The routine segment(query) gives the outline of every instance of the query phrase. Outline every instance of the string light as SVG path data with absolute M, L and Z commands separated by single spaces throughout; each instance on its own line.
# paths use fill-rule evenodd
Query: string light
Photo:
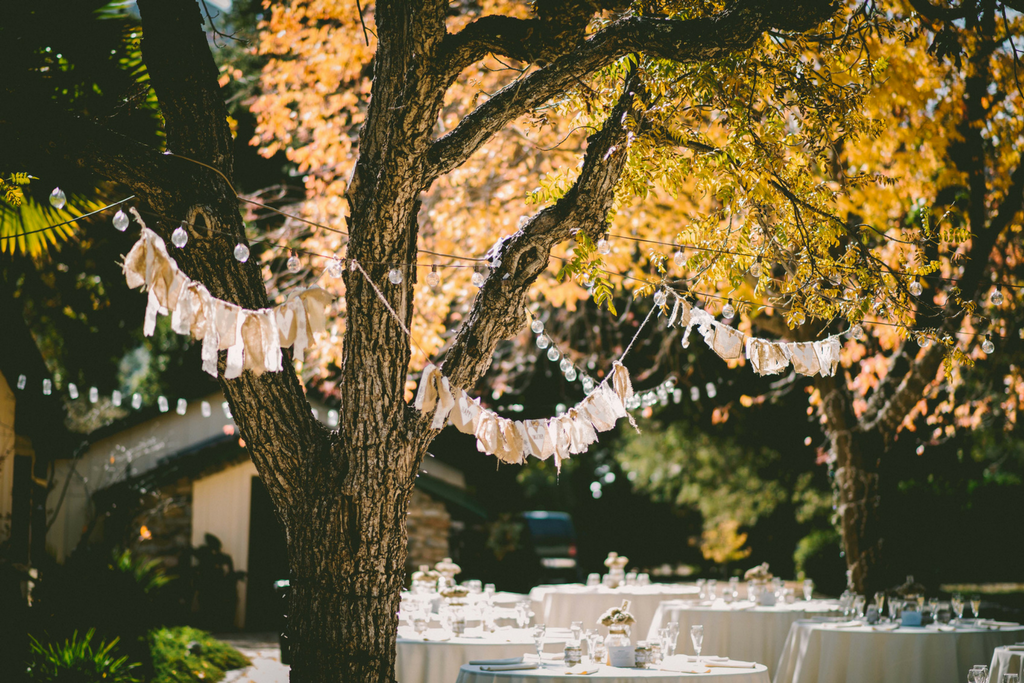
M 119 407 L 122 405 L 122 393 L 118 390 L 113 390 L 111 397 L 111 401 L 114 406 Z
M 990 299 L 991 303 L 997 306 L 1001 305 L 1004 301 L 1004 295 L 998 287 L 991 293 Z
M 115 214 L 112 220 L 113 227 L 120 232 L 125 232 L 129 225 L 129 219 L 123 210 L 119 209 Z
M 157 401 L 158 408 L 161 413 L 165 413 L 169 410 L 169 406 L 168 399 L 164 396 L 160 395 Z
M 723 318 L 727 320 L 731 320 L 735 315 L 735 310 L 732 299 L 730 298 L 722 310 L 722 314 Z
M 89 402 L 93 404 L 97 403 L 99 399 L 99 393 L 97 387 L 94 386 L 89 388 L 88 396 Z
M 335 279 L 340 279 L 343 275 L 343 265 L 336 257 L 328 264 L 327 271 L 329 276 Z
M 914 296 L 919 296 L 923 293 L 923 288 L 920 281 L 916 278 L 909 284 L 909 289 L 910 293 Z
M 135 411 L 141 408 L 143 401 L 143 399 L 140 393 L 133 393 L 131 402 L 131 406 Z
M 241 263 L 246 263 L 249 257 L 250 253 L 249 247 L 243 243 L 239 243 L 234 247 L 233 254 L 235 259 Z
M 401 284 L 403 280 L 403 276 L 401 271 L 397 268 L 392 268 L 389 272 L 388 278 L 391 283 L 396 285 Z
M 752 276 L 756 278 L 760 278 L 762 267 L 762 257 L 759 255 L 756 260 L 751 266 L 749 270 Z
M 537 334 L 541 334 L 544 330 L 544 326 L 543 322 L 539 319 L 534 319 L 531 323 L 531 329 L 533 333 Z
M 183 416 L 186 414 L 188 403 L 187 405 L 187 400 L 183 398 L 178 398 L 176 405 L 176 412 L 179 416 Z
M 559 349 L 555 346 L 550 346 L 547 351 L 547 356 L 549 360 L 554 362 L 559 360 L 561 356 Z
M 850 328 L 850 336 L 855 340 L 860 341 L 865 338 L 865 332 L 861 324 L 857 324 Z
M 61 188 L 57 187 L 50 193 L 49 200 L 52 207 L 59 210 L 65 206 L 66 202 L 66 196 L 64 192 Z
M 204 418 L 209 418 L 212 414 L 212 408 L 209 402 L 205 400 L 201 402 L 201 413 Z
M 981 346 L 983 352 L 988 355 L 992 354 L 995 350 L 995 346 L 992 340 L 990 335 L 986 335 L 986 336 Z
M 537 347 L 542 350 L 547 349 L 550 345 L 550 340 L 546 335 L 541 335 L 537 337 L 536 344 Z
M 291 253 L 291 254 L 286 263 L 287 270 L 291 273 L 298 273 L 301 269 L 301 263 L 294 250 Z
M 677 267 L 682 268 L 685 264 L 686 259 L 684 254 L 682 250 L 679 250 L 674 253 L 673 260 Z
M 77 387 L 75 383 L 69 383 L 68 387 L 68 391 L 69 395 L 72 400 L 79 398 L 79 392 Z
M 185 228 L 185 223 L 183 222 L 172 232 L 171 241 L 174 246 L 180 249 L 186 245 L 188 240 L 188 234 Z
M 482 288 L 484 284 L 485 280 L 484 276 L 480 271 L 474 270 L 474 271 L 471 277 L 471 284 L 478 288 Z
M 433 265 L 430 271 L 426 277 L 426 284 L 431 287 L 437 287 L 440 283 L 440 276 L 437 270 L 437 266 Z
M 667 294 L 664 289 L 660 289 L 655 292 L 653 296 L 653 300 L 655 305 L 660 307 L 665 305 L 667 301 Z
M 26 386 L 27 382 L 27 378 L 23 373 L 18 377 L 16 385 L 18 390 L 24 390 Z
M 52 382 L 49 378 L 45 378 L 42 383 L 42 393 L 48 396 L 52 394 Z
M 597 242 L 596 246 L 597 248 L 597 252 L 601 255 L 607 255 L 611 253 L 611 246 L 608 240 L 604 238 L 600 238 Z

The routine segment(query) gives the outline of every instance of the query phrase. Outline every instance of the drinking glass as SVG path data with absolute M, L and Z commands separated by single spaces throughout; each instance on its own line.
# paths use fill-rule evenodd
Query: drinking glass
M 494 583 L 489 583 L 484 585 L 484 593 L 489 602 L 493 598 L 496 592 L 496 587 Z
M 646 586 L 650 585 L 650 575 L 645 572 L 637 574 L 637 586 Z
M 1019 675 L 1014 673 L 1004 673 L 1001 678 L 1001 683 L 1019 683 Z
M 596 661 L 595 656 L 595 646 L 594 639 L 600 636 L 592 629 L 587 629 L 584 633 L 582 637 L 587 644 L 587 655 L 592 661 Z
M 901 601 L 890 599 L 888 601 L 888 616 L 891 621 L 896 621 L 900 619 L 901 605 Z
M 538 658 L 539 664 L 542 668 L 544 665 L 542 654 L 546 638 L 546 626 L 543 624 L 539 624 L 534 627 L 532 634 Z
M 670 644 L 672 649 L 674 649 L 674 644 L 670 643 L 671 637 L 671 630 L 669 627 L 665 627 L 658 630 L 659 641 L 661 649 L 662 658 L 671 656 L 670 649 Z
M 864 595 L 856 595 L 853 601 L 853 608 L 854 616 L 860 618 L 864 616 L 866 600 Z
M 747 581 L 747 599 L 748 601 L 756 603 L 758 599 L 757 592 L 757 584 L 754 580 Z
M 805 579 L 803 582 L 803 593 L 805 601 L 811 601 L 813 594 L 814 582 L 810 579 Z
M 965 603 L 962 595 L 958 593 L 954 593 L 951 600 L 951 605 L 957 617 L 957 621 L 958 623 L 962 621 L 965 607 Z
M 574 642 L 579 645 L 582 634 L 583 621 L 573 621 L 570 628 Z
M 717 580 L 713 579 L 709 579 L 707 583 L 707 599 L 712 601 L 716 600 L 717 596 Z
M 599 632 L 595 630 L 588 630 L 588 644 L 589 656 L 594 663 L 603 662 L 606 654 L 603 640 Z
M 969 679 L 970 683 L 987 683 L 988 673 L 988 667 L 985 665 L 976 665 L 970 670 Z
M 696 584 L 699 591 L 698 599 L 702 601 L 706 599 L 706 587 L 707 581 L 704 579 L 697 579 Z
M 704 634 L 704 629 L 703 625 L 692 625 L 690 631 L 690 636 L 697 657 L 697 661 L 699 663 Z
M 925 595 L 918 595 L 916 597 L 918 612 L 923 612 L 925 601 Z
M 976 620 L 980 618 L 981 596 L 979 595 L 972 595 L 970 600 L 972 612 Z
M 670 633 L 669 635 L 670 639 L 670 654 L 674 655 L 677 648 L 677 642 L 679 631 L 679 626 L 678 621 L 670 621 L 668 626 Z
M 932 598 L 928 600 L 928 608 L 932 616 L 933 622 L 938 623 L 939 621 L 940 602 L 938 598 Z
M 637 572 L 628 572 L 625 576 L 625 582 L 627 586 L 635 586 L 637 582 Z
M 520 629 L 524 629 L 529 623 L 529 603 L 524 601 L 516 604 L 516 618 L 517 624 Z
M 595 587 L 600 585 L 601 579 L 600 575 L 597 573 L 590 573 L 587 578 L 586 585 L 589 587 Z
M 874 593 L 874 599 L 877 610 L 879 615 L 883 615 L 883 606 L 885 598 L 885 593 L 881 591 Z

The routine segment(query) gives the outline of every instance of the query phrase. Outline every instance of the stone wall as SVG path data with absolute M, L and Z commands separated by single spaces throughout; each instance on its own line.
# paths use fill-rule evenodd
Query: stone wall
M 450 555 L 449 537 L 452 521 L 444 505 L 418 489 L 414 489 L 410 502 L 407 521 L 408 537 L 408 549 L 407 566 L 411 571 L 423 564 L 433 565 Z

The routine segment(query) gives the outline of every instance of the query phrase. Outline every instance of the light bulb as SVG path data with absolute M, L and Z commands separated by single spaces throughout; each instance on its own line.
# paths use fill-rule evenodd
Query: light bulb
M 331 277 L 337 279 L 342 277 L 343 273 L 343 267 L 341 262 L 336 258 L 329 263 L 327 268 L 328 274 Z
M 917 342 L 921 348 L 927 348 L 931 343 L 931 339 L 924 334 L 920 334 L 917 338 Z
M 483 274 L 478 271 L 474 271 L 471 280 L 472 285 L 480 289 L 484 284 L 485 279 Z
M 120 390 L 114 390 L 111 395 L 111 400 L 112 404 L 116 407 L 120 407 L 122 404 L 123 397 Z
M 685 256 L 681 250 L 676 252 L 673 257 L 673 260 L 676 266 L 681 268 L 685 263 Z
M 567 381 L 571 382 L 576 380 L 577 376 L 577 372 L 574 367 L 570 367 L 565 373 L 565 377 Z
M 233 417 L 231 412 L 230 407 L 227 401 L 223 401 L 221 406 L 224 416 L 228 419 L 232 419 Z
M 749 270 L 752 276 L 759 279 L 761 272 L 761 260 L 759 256 L 758 258 L 751 266 Z
M 558 361 L 561 356 L 561 354 L 557 347 L 551 346 L 547 351 L 547 356 L 549 360 L 554 361 Z
M 594 387 L 594 382 L 592 378 L 588 376 L 584 376 L 581 381 L 584 392 L 588 394 L 593 391 Z
M 43 385 L 42 390 L 43 394 L 48 396 L 52 394 L 52 382 L 49 378 L 43 379 Z
M 334 428 L 338 427 L 339 423 L 340 416 L 338 410 L 330 409 L 327 414 L 327 423 L 328 427 Z
M 212 407 L 208 401 L 202 401 L 201 406 L 201 413 L 204 418 L 209 418 L 212 414 Z
M 550 345 L 550 339 L 544 335 L 539 335 L 536 341 L 536 346 L 540 349 L 547 349 Z
M 187 411 L 187 400 L 183 398 L 178 398 L 176 405 L 176 413 L 181 416 L 185 415 Z
M 717 394 L 717 389 L 714 383 L 708 382 L 705 387 L 706 393 L 709 398 L 714 398 Z
M 286 262 L 286 266 L 287 270 L 291 273 L 298 273 L 301 269 L 301 263 L 297 255 L 293 252 Z
M 856 324 L 850 328 L 850 336 L 855 340 L 860 341 L 864 339 L 865 335 L 864 329 L 860 324 Z
M 834 273 L 829 276 L 829 281 L 833 286 L 837 287 L 843 282 L 841 277 L 838 273 Z
M 172 232 L 171 239 L 172 244 L 179 249 L 184 247 L 187 243 L 188 239 L 188 234 L 184 226 L 184 223 L 183 223 Z
M 598 253 L 602 255 L 606 255 L 610 254 L 611 250 L 611 246 L 607 239 L 602 238 L 597 241 L 597 245 L 596 245 Z
M 25 374 L 20 374 L 17 380 L 17 384 L 16 385 L 18 390 L 24 390 L 27 384 L 27 378 Z
M 538 319 L 534 319 L 531 324 L 531 330 L 536 334 L 541 334 L 544 329 L 544 325 L 542 321 Z
M 132 397 L 131 405 L 133 409 L 137 410 L 141 408 L 143 400 L 142 396 L 138 393 L 134 393 Z
M 388 278 L 391 283 L 397 285 L 402 283 L 403 279 L 403 274 L 398 268 L 394 268 L 389 271 Z
M 90 387 L 88 394 L 90 404 L 91 403 L 97 403 L 99 398 L 99 393 L 97 387 Z
M 66 203 L 66 196 L 64 192 L 61 188 L 57 187 L 51 192 L 49 199 L 51 206 L 56 209 L 62 209 Z
M 431 268 L 431 271 L 427 274 L 426 278 L 426 282 L 428 286 L 433 287 L 437 287 L 440 283 L 440 276 L 436 269 L 436 266 Z
M 993 353 L 995 349 L 995 346 L 990 337 L 986 337 L 981 346 L 983 352 L 988 355 Z
M 992 293 L 990 297 L 991 303 L 995 305 L 1001 305 L 1004 301 L 1004 296 L 1000 289 L 996 288 Z
M 700 400 L 700 392 L 698 386 L 691 386 L 690 391 L 690 396 L 691 400 L 695 402 Z
M 722 311 L 722 315 L 724 319 L 728 320 L 734 318 L 735 314 L 735 309 L 730 300 L 723 308 Z
M 563 357 L 559 365 L 560 371 L 564 373 L 568 371 L 572 366 L 571 360 L 567 357 Z
M 68 391 L 69 395 L 72 400 L 79 398 L 79 392 L 77 386 L 73 383 L 69 383 L 68 387 Z
M 793 326 L 798 326 L 803 325 L 806 319 L 805 314 L 801 311 L 797 310 L 792 314 L 791 319 Z
M 113 227 L 119 231 L 124 232 L 127 228 L 129 224 L 129 219 L 127 215 L 124 211 L 119 209 L 115 214 L 112 220 Z
M 659 289 L 653 296 L 655 306 L 664 306 L 667 300 L 667 294 L 663 289 Z
M 161 413 L 165 413 L 169 410 L 169 406 L 168 399 L 164 396 L 159 396 L 157 401 L 158 407 Z
M 909 286 L 909 290 L 912 295 L 916 296 L 920 296 L 923 292 L 923 288 L 919 280 L 915 279 Z
M 241 263 L 246 263 L 250 255 L 250 251 L 247 245 L 243 243 L 238 243 L 234 248 L 233 254 L 236 260 Z

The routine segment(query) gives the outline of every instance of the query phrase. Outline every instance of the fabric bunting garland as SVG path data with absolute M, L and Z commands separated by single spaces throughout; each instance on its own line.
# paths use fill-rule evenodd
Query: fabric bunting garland
M 213 297 L 203 285 L 188 278 L 169 254 L 162 238 L 146 227 L 138 213 L 132 210 L 142 227 L 141 236 L 125 258 L 123 269 L 129 288 L 147 287 L 148 301 L 144 322 L 144 334 L 149 337 L 154 333 L 157 315 L 170 315 L 173 331 L 202 341 L 201 359 L 204 371 L 217 377 L 218 350 L 227 350 L 226 378 L 237 378 L 244 369 L 259 374 L 265 371 L 282 371 L 283 365 L 282 348 L 292 347 L 294 358 L 302 361 L 305 349 L 313 345 L 315 333 L 326 331 L 325 307 L 335 298 L 318 287 L 306 289 L 282 304 L 271 308 L 252 310 Z

